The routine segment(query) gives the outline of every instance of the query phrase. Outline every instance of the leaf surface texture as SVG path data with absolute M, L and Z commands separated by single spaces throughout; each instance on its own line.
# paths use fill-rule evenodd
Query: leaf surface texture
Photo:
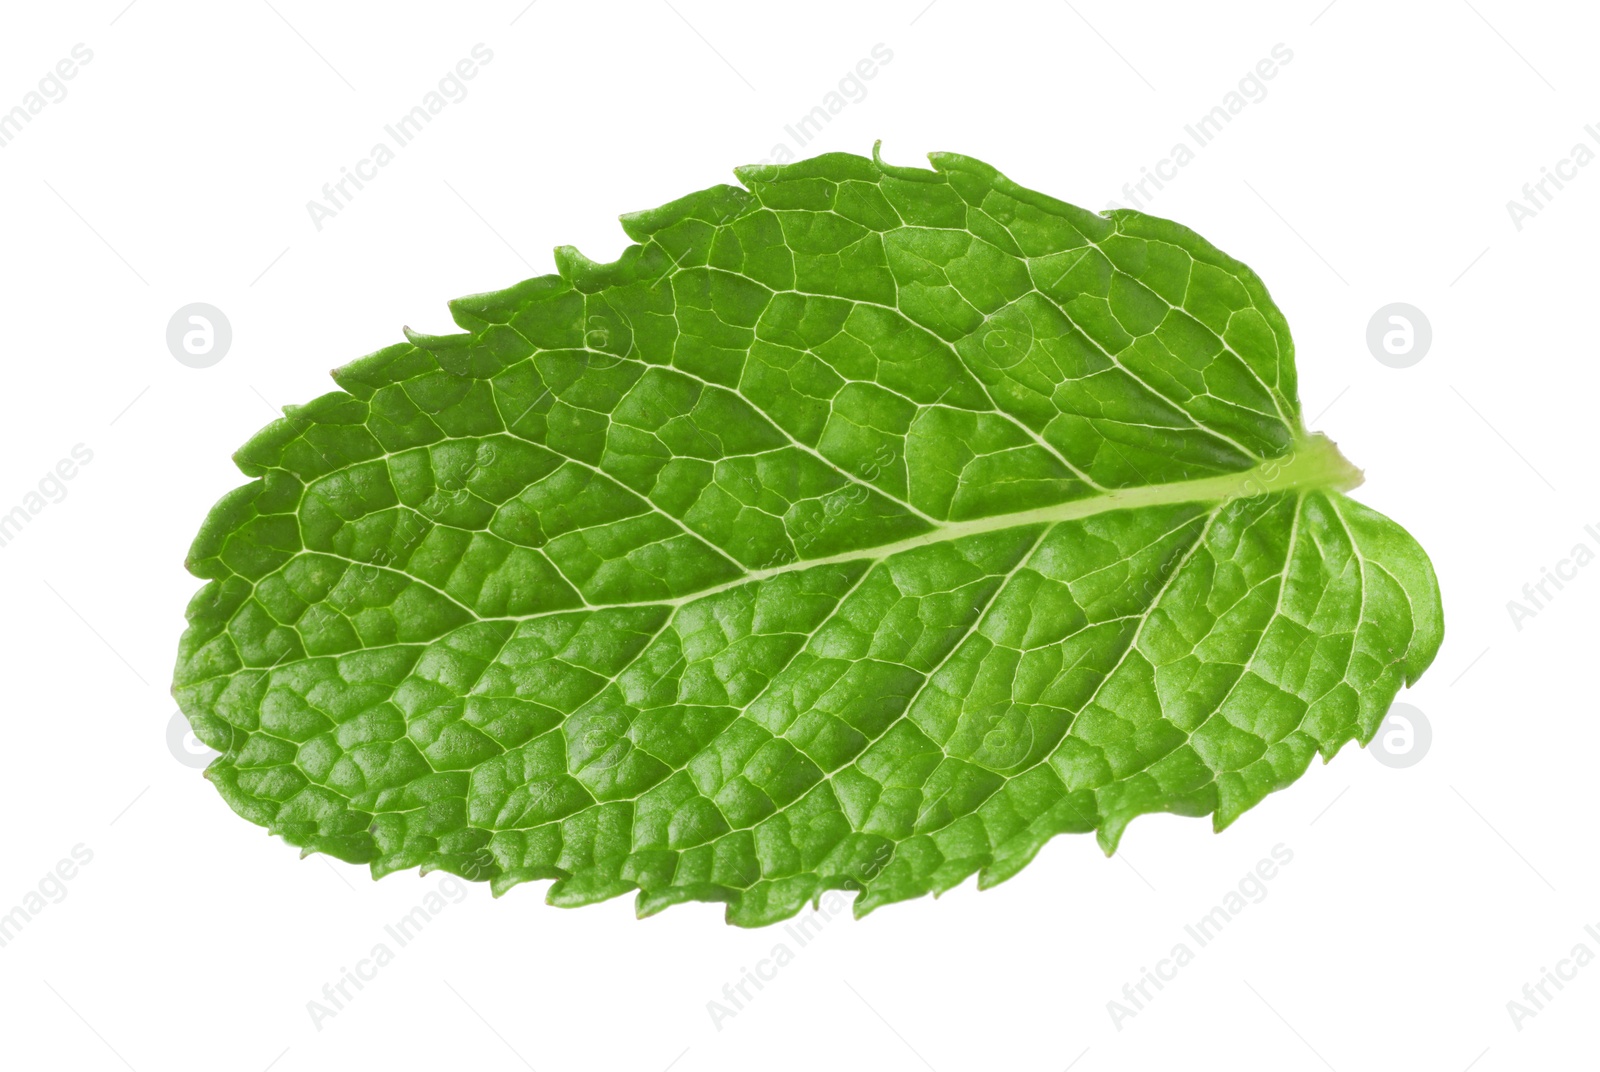
M 741 169 L 740 179 L 622 219 L 633 244 L 611 265 L 559 248 L 558 273 L 451 303 L 461 335 L 410 337 L 336 371 L 339 390 L 287 411 L 235 455 L 250 482 L 219 501 L 194 542 L 187 565 L 207 582 L 190 605 L 173 688 L 198 737 L 222 753 L 206 773 L 235 811 L 296 845 L 387 872 L 421 866 L 491 881 L 497 893 L 530 879 L 552 879 L 550 902 L 577 906 L 637 890 L 641 915 L 684 900 L 725 901 L 730 922 L 755 926 L 788 917 L 829 889 L 859 890 L 855 910 L 1016 873 L 1056 833 L 1094 831 L 1108 852 L 1137 814 L 1211 815 L 1218 830 L 1348 741 L 1370 739 L 1398 690 L 1427 668 L 1443 636 L 1438 588 L 1426 555 L 1400 526 L 1344 495 L 1360 475 L 1301 422 L 1289 328 L 1254 273 L 1181 225 L 1127 210 L 1099 216 L 1021 187 L 978 160 L 936 153 L 931 172 L 836 153 L 782 167 Z

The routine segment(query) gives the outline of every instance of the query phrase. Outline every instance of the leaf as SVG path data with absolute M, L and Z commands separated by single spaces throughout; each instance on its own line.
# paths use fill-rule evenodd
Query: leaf
M 198 737 L 223 754 L 205 772 L 234 810 L 293 844 L 387 873 L 417 866 L 490 881 L 494 892 L 548 878 L 551 904 L 583 905 L 637 889 L 641 916 L 685 900 L 724 901 L 733 924 L 783 920 L 829 889 L 857 890 L 856 913 L 979 878 L 983 887 L 1013 876 L 1056 833 L 1094 831 L 1108 854 L 1137 814 L 1212 815 L 1217 830 L 1350 740 L 1369 741 L 1397 691 L 1429 666 L 1443 635 L 1438 587 L 1426 555 L 1400 526 L 1342 494 L 1361 478 L 1325 438 L 1302 429 L 1289 328 L 1254 273 L 1181 225 L 1127 210 L 1096 215 L 1018 186 L 978 160 L 936 153 L 932 172 L 882 164 L 874 153 L 737 171 L 745 188 L 718 186 L 622 220 L 634 244 L 610 265 L 558 248 L 558 273 L 451 304 L 461 335 L 416 335 L 334 372 L 340 390 L 287 410 L 235 455 L 250 483 L 221 499 L 195 539 L 187 565 L 208 582 L 190 604 L 173 688 Z

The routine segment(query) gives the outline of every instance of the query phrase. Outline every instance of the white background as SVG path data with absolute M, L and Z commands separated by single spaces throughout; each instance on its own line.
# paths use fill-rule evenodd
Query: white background
M 1217 4 L 920 0 L 754 5 L 695 0 L 601 5 L 549 0 L 440 5 L 95 0 L 10 6 L 0 42 L 0 111 L 11 108 L 80 41 L 94 58 L 0 153 L 0 290 L 6 309 L 0 513 L 16 505 L 80 442 L 94 458 L 0 555 L 6 676 L 0 913 L 19 903 L 78 844 L 94 856 L 0 953 L 0 1060 L 11 1067 L 162 1070 L 470 1067 L 475 1069 L 1204 1068 L 1479 1070 L 1592 1066 L 1600 965 L 1585 968 L 1519 1029 L 1506 1005 L 1581 942 L 1600 955 L 1600 869 L 1595 860 L 1597 564 L 1517 628 L 1506 607 L 1600 523 L 1594 473 L 1596 230 L 1600 167 L 1590 166 L 1518 230 L 1505 207 L 1600 122 L 1593 48 L 1600 18 L 1580 3 L 1314 1 Z M 894 58 L 802 154 L 883 146 L 886 161 L 912 166 L 933 149 L 973 154 L 1027 185 L 1100 209 L 1282 42 L 1294 58 L 1148 207 L 1190 225 L 1261 272 L 1296 333 L 1304 412 L 1369 474 L 1357 496 L 1406 525 L 1433 556 L 1443 587 L 1448 633 L 1434 668 L 1402 700 L 1425 711 L 1435 737 L 1421 763 L 1398 771 L 1351 747 L 1215 836 L 1205 820 L 1142 817 L 1108 861 L 1087 837 L 1059 838 L 1010 883 L 833 919 L 738 1015 L 715 1026 L 706 1005 L 787 936 L 725 927 L 718 906 L 688 905 L 636 922 L 630 897 L 573 912 L 544 906 L 537 883 L 496 901 L 475 885 L 320 1029 L 306 1006 L 441 881 L 407 872 L 373 884 L 363 869 L 297 853 L 239 818 L 168 746 L 170 669 L 193 579 L 181 561 L 207 507 L 242 480 L 228 456 L 280 407 L 333 389 L 325 370 L 400 339 L 400 327 L 450 332 L 444 300 L 549 272 L 558 243 L 606 261 L 626 244 L 614 217 L 718 182 L 763 157 L 879 42 Z M 304 207 L 480 41 L 495 55 L 455 103 L 319 233 Z M 1119 1030 L 1107 1008 L 1279 843 L 1295 854 L 1267 891 Z M 172 312 L 199 300 L 225 311 L 235 338 L 222 362 L 202 371 L 178 364 L 163 339 Z M 1414 368 L 1385 368 L 1364 341 L 1373 311 L 1396 300 L 1419 306 L 1433 324 L 1433 348 Z

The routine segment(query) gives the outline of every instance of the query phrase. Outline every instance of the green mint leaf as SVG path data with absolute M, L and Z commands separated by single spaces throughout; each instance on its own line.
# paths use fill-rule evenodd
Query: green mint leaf
M 187 566 L 208 582 L 190 604 L 173 688 L 198 737 L 222 754 L 205 772 L 234 810 L 293 844 L 387 873 L 419 866 L 490 881 L 497 894 L 530 879 L 552 879 L 550 902 L 577 906 L 636 890 L 641 915 L 684 900 L 724 901 L 733 924 L 779 921 L 830 889 L 859 890 L 855 910 L 1016 874 L 1054 834 L 1094 831 L 1107 853 L 1140 813 L 1211 814 L 1217 830 L 1350 740 L 1369 741 L 1396 693 L 1429 666 L 1443 635 L 1439 592 L 1427 555 L 1397 524 L 1344 496 L 1361 475 L 1301 422 L 1289 328 L 1255 274 L 1181 225 L 1128 210 L 1099 216 L 1018 186 L 978 160 L 937 153 L 932 171 L 886 166 L 874 153 L 738 171 L 743 187 L 719 186 L 622 220 L 633 244 L 611 265 L 558 249 L 559 273 L 451 304 L 460 336 L 415 336 L 336 371 L 340 390 L 287 410 L 235 456 L 250 482 L 217 503 L 192 546 Z

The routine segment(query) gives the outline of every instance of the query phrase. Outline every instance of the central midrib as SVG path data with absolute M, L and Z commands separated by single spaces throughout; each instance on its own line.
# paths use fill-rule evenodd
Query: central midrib
M 847 562 L 874 562 L 916 548 L 1000 530 L 1077 520 L 1109 511 L 1188 503 L 1216 503 L 1285 491 L 1349 490 L 1362 483 L 1363 473 L 1341 455 L 1333 441 L 1320 434 L 1301 435 L 1290 451 L 1247 470 L 1206 478 L 1111 491 L 1097 495 L 1018 512 L 942 524 L 926 532 L 896 542 L 749 571 L 740 577 L 673 598 L 607 603 L 586 603 L 579 607 L 511 617 L 515 619 L 541 617 L 555 613 L 639 606 L 677 607 L 718 593 L 787 573 Z

